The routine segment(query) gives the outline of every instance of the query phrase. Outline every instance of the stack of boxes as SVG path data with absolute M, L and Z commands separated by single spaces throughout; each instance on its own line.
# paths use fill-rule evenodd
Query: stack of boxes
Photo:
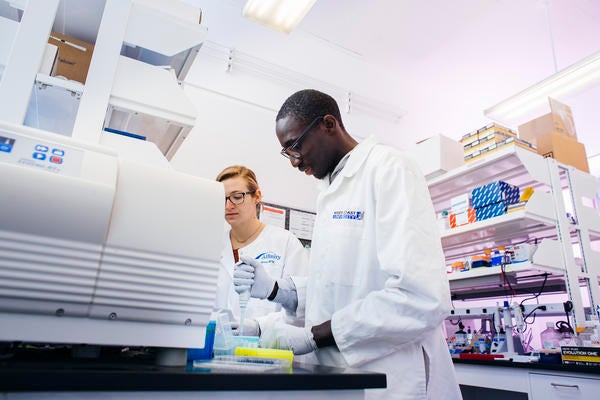
M 589 172 L 589 168 L 585 148 L 583 144 L 577 141 L 573 117 L 570 107 L 559 102 L 553 99 L 549 98 L 551 112 L 519 126 L 519 135 L 520 139 L 533 143 L 537 146 L 537 153 L 545 157 L 551 157 L 562 163 L 573 166 L 585 172 Z
M 478 130 L 463 136 L 460 142 L 463 146 L 464 156 L 465 161 L 472 161 L 480 158 L 507 145 L 513 144 L 520 147 L 533 151 L 535 151 L 535 146 L 525 141 L 518 138 L 516 132 L 495 123 L 491 123 Z
M 503 181 L 496 181 L 475 188 L 470 192 L 451 198 L 449 215 L 448 219 L 450 228 L 454 228 L 506 214 L 513 207 L 515 212 L 524 208 L 527 201 L 533 193 L 533 188 L 527 187 L 522 197 L 519 187 L 509 184 Z M 444 211 L 439 216 L 440 219 L 445 218 L 448 212 Z M 441 226 L 442 231 L 448 228 Z
M 473 189 L 471 196 L 472 205 L 475 210 L 476 220 L 479 221 L 491 218 L 505 214 L 508 206 L 519 202 L 520 196 L 520 192 L 519 187 L 512 185 L 502 181 L 496 181 Z
M 451 228 L 455 228 L 464 225 L 475 222 L 476 218 L 475 210 L 471 206 L 470 197 L 470 193 L 467 193 L 451 198 L 451 212 L 449 216 L 449 223 Z

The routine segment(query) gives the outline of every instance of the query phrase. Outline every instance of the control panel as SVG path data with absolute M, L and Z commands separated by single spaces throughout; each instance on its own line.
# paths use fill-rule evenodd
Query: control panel
M 53 173 L 76 177 L 80 176 L 81 166 L 84 153 L 82 150 L 70 148 L 67 146 L 24 136 L 14 133 L 5 132 L 0 130 L 0 162 L 33 168 Z

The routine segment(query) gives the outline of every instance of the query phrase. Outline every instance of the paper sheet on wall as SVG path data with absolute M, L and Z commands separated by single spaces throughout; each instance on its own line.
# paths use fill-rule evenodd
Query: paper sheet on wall
M 294 210 L 290 210 L 289 226 L 289 230 L 296 235 L 299 239 L 311 240 L 316 215 L 312 213 L 302 211 Z
M 263 205 L 262 210 L 260 217 L 261 221 L 267 224 L 277 226 L 285 229 L 286 217 L 286 209 L 276 207 L 269 205 Z

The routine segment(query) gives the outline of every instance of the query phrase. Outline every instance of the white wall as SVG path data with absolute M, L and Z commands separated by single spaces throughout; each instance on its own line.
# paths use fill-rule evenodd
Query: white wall
M 411 100 L 406 106 L 407 114 L 400 124 L 404 132 L 418 138 L 424 138 L 436 133 L 442 133 L 456 139 L 491 122 L 483 114 L 484 110 L 555 73 L 544 1 L 507 1 L 487 5 L 491 8 L 466 25 L 458 23 L 456 32 L 451 32 L 448 41 L 417 63 L 412 64 L 406 69 L 407 94 Z M 576 1 L 551 0 L 549 11 L 554 42 L 554 47 L 558 70 L 563 69 L 600 50 L 600 25 L 596 14 L 587 15 Z M 572 108 L 579 140 L 585 144 L 588 156 L 600 153 L 598 102 L 600 98 L 600 85 L 563 101 Z
M 300 173 L 291 167 L 288 160 L 279 155 L 280 147 L 274 132 L 275 112 L 218 94 L 199 89 L 187 87 L 186 91 L 199 110 L 198 123 L 174 157 L 170 163 L 178 170 L 213 180 L 222 169 L 230 165 L 239 164 L 249 167 L 256 173 L 263 193 L 264 201 L 312 211 L 315 211 L 316 186 L 317 180 Z
M 201 3 L 209 33 L 209 41 L 204 45 L 186 79 L 185 90 L 198 109 L 199 114 L 196 126 L 173 158 L 172 165 L 181 171 L 212 179 L 225 167 L 234 164 L 243 164 L 254 170 L 258 177 L 265 201 L 311 211 L 315 211 L 316 179 L 305 175 L 292 168 L 289 162 L 279 154 L 281 148 L 275 134 L 275 116 L 284 100 L 297 90 L 308 88 L 319 89 L 335 97 L 342 110 L 342 119 L 349 133 L 359 140 L 372 135 L 382 141 L 396 146 L 400 141 L 388 140 L 389 133 L 394 132 L 397 139 L 400 135 L 399 123 L 395 115 L 401 113 L 401 108 L 380 97 L 381 89 L 369 83 L 375 80 L 382 83 L 386 80 L 382 72 L 316 38 L 304 35 L 288 36 L 245 20 L 239 14 L 239 9 L 210 1 Z M 234 49 L 232 69 L 227 73 L 228 49 Z M 347 91 L 353 92 L 350 113 L 345 112 Z M 261 43 L 261 34 L 269 42 L 268 47 Z

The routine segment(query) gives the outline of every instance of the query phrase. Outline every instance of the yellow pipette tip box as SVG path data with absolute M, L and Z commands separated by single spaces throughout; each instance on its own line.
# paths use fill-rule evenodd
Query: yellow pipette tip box
M 264 358 L 281 359 L 285 359 L 289 360 L 290 364 L 293 362 L 293 358 L 294 354 L 291 350 L 286 350 L 263 348 L 256 348 L 240 347 L 236 347 L 233 353 L 237 356 L 257 357 Z

